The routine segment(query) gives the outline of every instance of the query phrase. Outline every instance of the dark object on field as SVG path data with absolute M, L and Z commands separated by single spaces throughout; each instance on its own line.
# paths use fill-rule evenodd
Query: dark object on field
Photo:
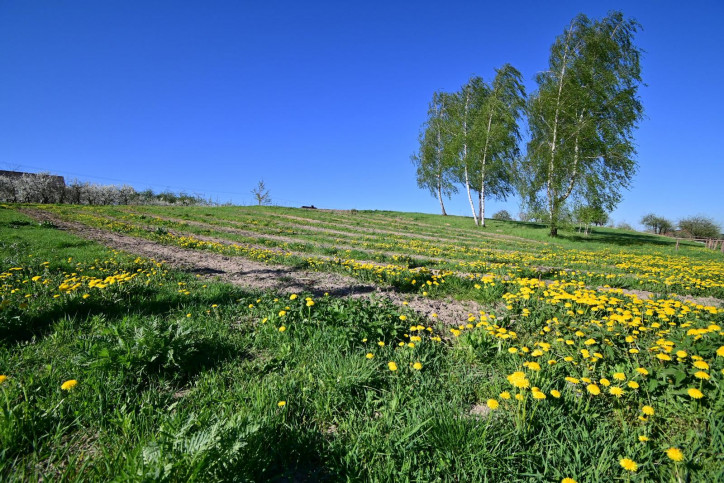
M 313 205 L 309 205 L 311 206 L 303 206 L 300 208 L 305 209 L 316 209 L 314 210 L 318 209 Z

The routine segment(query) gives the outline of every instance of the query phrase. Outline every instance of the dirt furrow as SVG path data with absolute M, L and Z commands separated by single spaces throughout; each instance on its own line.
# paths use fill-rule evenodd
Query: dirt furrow
M 401 307 L 405 305 L 432 322 L 436 320 L 447 325 L 456 325 L 466 321 L 470 313 L 477 314 L 484 308 L 479 304 L 472 301 L 443 300 L 398 293 L 391 289 L 361 282 L 351 277 L 333 273 L 306 271 L 280 265 L 261 263 L 237 257 L 230 257 L 213 253 L 160 244 L 152 241 L 87 226 L 81 223 L 65 221 L 44 210 L 26 208 L 21 211 L 39 221 L 45 221 L 81 237 L 93 240 L 111 248 L 165 262 L 172 267 L 234 284 L 249 289 L 265 291 L 269 290 L 285 294 L 307 292 L 319 297 L 327 293 L 331 296 L 346 297 L 367 297 L 379 299 L 387 299 Z

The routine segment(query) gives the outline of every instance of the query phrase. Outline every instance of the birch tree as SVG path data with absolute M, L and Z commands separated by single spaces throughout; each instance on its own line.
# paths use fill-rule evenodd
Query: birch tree
M 621 199 L 620 190 L 628 187 L 636 168 L 634 144 L 632 134 L 642 116 L 643 109 L 636 92 L 641 83 L 639 59 L 641 51 L 632 43 L 639 24 L 633 20 L 624 18 L 621 12 L 612 12 L 602 20 L 592 20 L 581 14 L 574 19 L 552 46 L 548 70 L 537 75 L 538 90 L 530 99 L 527 107 L 531 138 L 529 143 L 525 169 L 531 182 L 527 189 L 543 198 L 549 216 L 550 236 L 557 236 L 561 209 L 569 198 L 598 202 L 606 210 L 612 210 Z
M 513 191 L 513 165 L 519 155 L 520 132 L 518 122 L 524 110 L 525 104 L 525 93 L 520 72 L 509 64 L 496 70 L 496 75 L 491 86 L 483 91 L 486 95 L 481 100 L 480 107 L 477 111 L 473 131 L 473 135 L 476 141 L 473 146 L 477 169 L 476 178 L 478 189 L 478 217 L 480 226 L 485 226 L 485 197 L 504 199 Z
M 435 92 L 429 107 L 427 120 L 419 137 L 420 146 L 419 151 L 411 156 L 411 160 L 416 167 L 417 183 L 419 188 L 429 190 L 431 194 L 439 199 L 442 215 L 447 215 L 444 204 L 443 198 L 457 192 L 457 188 L 453 182 L 453 176 L 454 162 L 451 154 L 452 140 L 449 111 L 451 100 L 450 95 L 442 92 Z

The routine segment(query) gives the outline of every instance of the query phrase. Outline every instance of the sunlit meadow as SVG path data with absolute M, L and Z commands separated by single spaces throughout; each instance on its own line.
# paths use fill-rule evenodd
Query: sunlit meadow
M 493 221 L 483 234 L 465 218 L 376 212 L 321 212 L 276 208 L 35 206 L 62 220 L 178 248 L 299 269 L 345 275 L 414 298 L 475 302 L 481 308 L 452 323 L 381 297 L 345 298 L 316 293 L 277 293 L 246 290 L 216 279 L 174 269 L 161 261 L 112 250 L 32 218 L 10 205 L 0 207 L 0 479 L 6 480 L 243 481 L 408 481 L 721 481 L 724 477 L 724 407 L 721 386 L 724 370 L 724 255 L 693 244 L 675 245 L 666 238 L 599 228 L 587 237 L 570 230 L 554 243 L 538 225 Z

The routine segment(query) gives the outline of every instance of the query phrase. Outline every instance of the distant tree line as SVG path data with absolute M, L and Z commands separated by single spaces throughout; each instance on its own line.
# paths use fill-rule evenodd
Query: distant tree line
M 149 189 L 141 191 L 137 191 L 131 186 L 104 185 L 80 181 L 76 179 L 66 184 L 61 177 L 45 173 L 8 173 L 0 175 L 0 202 L 25 203 L 57 203 L 95 205 L 121 205 L 142 204 L 165 205 L 210 205 L 215 204 L 199 196 L 167 191 L 156 193 Z
M 571 212 L 585 226 L 601 223 L 602 215 L 614 208 L 621 198 L 620 191 L 628 187 L 636 168 L 634 143 L 632 134 L 644 114 L 638 95 L 638 88 L 642 83 L 639 64 L 640 52 L 633 41 L 640 24 L 618 12 L 612 12 L 601 20 L 590 19 L 582 14 L 574 18 L 552 45 L 548 68 L 536 76 L 538 89 L 526 96 L 520 72 L 508 63 L 497 69 L 492 83 L 474 76 L 456 92 L 434 92 L 419 138 L 419 150 L 411 157 L 417 168 L 417 184 L 439 199 L 441 210 L 445 216 L 444 199 L 464 188 L 469 201 L 474 224 L 485 226 L 485 198 L 502 199 L 513 193 L 519 194 L 530 217 L 549 224 L 551 236 L 556 236 L 559 227 Z M 521 147 L 521 122 L 527 120 L 530 139 L 523 154 Z
M 656 234 L 665 235 L 677 235 L 690 238 L 722 238 L 722 228 L 710 218 L 702 216 L 691 216 L 680 220 L 676 225 L 667 218 L 650 213 L 646 215 L 642 218 L 641 223 L 646 229 Z

